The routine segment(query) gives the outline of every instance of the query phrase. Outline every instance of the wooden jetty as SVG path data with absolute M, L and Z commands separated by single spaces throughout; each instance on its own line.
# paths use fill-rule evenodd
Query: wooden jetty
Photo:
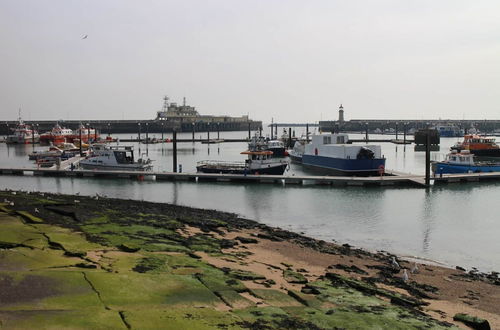
M 402 173 L 394 171 L 387 171 L 385 176 L 362 177 L 334 176 L 301 176 L 259 175 L 218 174 L 196 173 L 154 172 L 122 171 L 85 170 L 79 169 L 69 170 L 61 168 L 0 168 L 0 175 L 26 175 L 54 177 L 71 177 L 78 178 L 82 177 L 109 178 L 123 178 L 143 180 L 144 179 L 150 179 L 158 181 L 182 181 L 205 182 L 261 183 L 287 185 L 321 185 L 344 186 L 404 186 L 425 187 L 425 176 Z M 500 172 L 492 172 L 490 173 L 479 173 L 446 175 L 430 178 L 437 184 L 460 182 L 470 182 L 500 180 Z

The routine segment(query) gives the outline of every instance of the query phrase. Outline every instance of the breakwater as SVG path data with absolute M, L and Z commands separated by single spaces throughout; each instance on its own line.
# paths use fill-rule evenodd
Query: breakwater
M 65 121 L 49 120 L 36 120 L 25 122 L 34 126 L 40 132 L 44 132 L 52 129 L 57 122 L 62 126 L 72 129 L 77 129 L 81 123 L 86 127 L 90 127 L 95 128 L 103 134 L 130 133 L 134 134 L 143 133 L 171 133 L 174 129 L 179 132 L 199 132 L 236 131 L 258 130 L 262 126 L 262 122 L 253 120 L 238 122 L 193 122 L 195 123 L 161 120 L 69 120 Z M 7 135 L 12 133 L 12 129 L 16 127 L 18 121 L 4 121 L 0 123 L 0 135 Z

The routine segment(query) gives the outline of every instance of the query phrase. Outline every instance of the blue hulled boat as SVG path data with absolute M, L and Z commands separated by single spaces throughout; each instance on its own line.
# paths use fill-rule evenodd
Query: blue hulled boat
M 383 171 L 385 166 L 385 159 L 381 154 L 381 147 L 378 145 L 358 145 L 348 144 L 348 134 L 328 134 L 313 135 L 311 139 L 311 143 L 305 145 L 305 149 L 302 158 L 302 163 L 304 167 L 313 169 L 324 174 L 343 175 L 358 175 L 363 176 L 376 175 Z
M 454 150 L 447 155 L 445 160 L 441 162 L 434 162 L 432 165 L 433 170 L 436 175 L 445 174 L 471 173 L 492 172 L 500 172 L 500 162 L 478 161 L 474 161 L 474 155 L 468 150 L 463 150 L 460 152 Z

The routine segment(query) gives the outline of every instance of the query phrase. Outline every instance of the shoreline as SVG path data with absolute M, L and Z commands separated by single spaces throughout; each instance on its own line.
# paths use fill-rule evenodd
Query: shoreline
M 277 308 L 305 322 L 318 322 L 292 309 L 301 305 L 327 313 L 329 302 L 334 310 L 342 303 L 332 298 L 332 288 L 323 286 L 326 280 L 348 289 L 379 298 L 383 301 L 390 300 L 391 304 L 383 308 L 401 308 L 402 303 L 419 322 L 435 322 L 438 326 L 456 325 L 464 328 L 464 324 L 453 320 L 453 316 L 460 312 L 487 319 L 492 327 L 500 327 L 500 317 L 496 309 L 500 295 L 500 281 L 497 273 L 484 274 L 473 270 L 469 272 L 437 265 L 430 265 L 428 261 L 417 261 L 419 272 L 411 273 L 414 263 L 388 253 L 375 252 L 327 242 L 241 218 L 232 213 L 159 203 L 98 197 L 0 191 L 0 198 L 4 201 L 3 210 L 29 220 L 30 216 L 43 219 L 43 223 L 82 233 L 88 242 L 102 246 L 93 252 L 87 250 L 84 260 L 106 271 L 103 260 L 118 258 L 121 253 L 139 253 L 141 258 L 135 266 L 148 272 L 159 272 L 165 266 L 151 265 L 144 261 L 163 254 L 181 253 L 204 262 L 225 274 L 242 282 L 244 287 L 237 296 L 231 293 L 234 303 L 217 290 L 212 290 L 225 304 L 224 308 L 214 308 L 220 312 L 226 310 L 244 320 L 250 328 L 259 322 L 277 323 L 276 318 L 240 315 L 245 308 Z M 279 300 L 265 295 L 267 288 L 275 294 L 293 298 L 288 305 L 280 307 Z M 209 290 L 214 288 L 199 273 L 194 273 Z M 397 269 L 390 265 L 392 256 L 396 258 L 401 267 Z M 403 267 L 408 269 L 409 281 L 402 280 Z M 140 227 L 139 231 L 129 233 L 132 227 Z M 182 272 L 190 272 L 190 267 L 178 267 L 182 268 Z M 2 306 L 0 302 L 0 320 L 2 320 Z M 115 214 L 120 214 L 119 218 L 112 220 Z

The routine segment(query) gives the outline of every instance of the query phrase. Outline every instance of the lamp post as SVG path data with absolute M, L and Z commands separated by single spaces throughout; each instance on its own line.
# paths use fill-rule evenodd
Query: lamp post
M 367 144 L 369 139 L 368 134 L 368 126 L 369 128 L 368 124 L 369 125 L 367 121 L 365 124 L 365 140 Z
M 218 121 L 217 126 L 217 137 L 218 141 L 219 139 L 220 133 L 219 135 L 220 131 L 220 124 Z
M 192 141 L 194 144 L 195 136 L 195 124 L 196 123 L 192 122 Z
M 87 123 L 87 132 L 88 138 L 87 143 L 90 144 L 90 123 Z
M 108 127 L 108 136 L 110 136 L 110 125 L 109 121 L 107 125 Z
M 146 143 L 150 142 L 149 141 L 149 136 L 148 138 L 149 130 L 149 123 L 147 122 L 145 123 L 146 127 Z
M 139 121 L 138 126 L 138 140 L 140 144 L 141 136 L 141 124 Z
M 164 139 L 164 124 L 162 120 L 161 125 L 161 137 L 163 143 L 165 141 L 163 141 Z

